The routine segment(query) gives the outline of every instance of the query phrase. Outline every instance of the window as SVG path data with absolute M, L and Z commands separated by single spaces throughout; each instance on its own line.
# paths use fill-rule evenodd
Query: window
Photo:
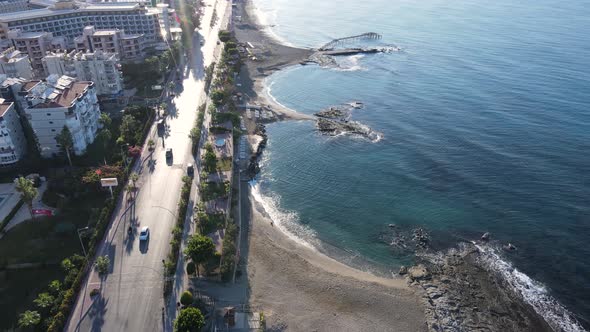
M 52 133 L 53 132 L 57 131 L 55 129 L 51 129 Z
M 53 121 L 49 121 L 49 124 L 53 124 Z
M 46 113 L 47 116 L 51 116 L 51 113 Z

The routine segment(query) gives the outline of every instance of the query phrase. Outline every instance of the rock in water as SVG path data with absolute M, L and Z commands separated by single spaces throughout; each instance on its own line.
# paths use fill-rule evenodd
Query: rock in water
M 486 233 L 485 233 L 481 236 L 481 240 L 485 242 L 489 241 L 490 235 L 487 231 Z
M 428 279 L 430 278 L 430 274 L 424 265 L 420 264 L 419 265 L 408 268 L 408 277 L 412 280 L 421 280 Z
M 405 266 L 401 266 L 399 271 L 398 274 L 400 275 L 404 275 L 408 273 L 408 268 Z

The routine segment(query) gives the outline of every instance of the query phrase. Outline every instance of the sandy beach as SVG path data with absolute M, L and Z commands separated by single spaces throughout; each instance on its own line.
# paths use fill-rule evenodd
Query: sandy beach
M 257 55 L 257 60 L 248 60 L 241 70 L 240 77 L 237 81 L 241 86 L 241 91 L 246 95 L 248 104 L 265 105 L 270 106 L 275 114 L 281 119 L 310 120 L 315 120 L 312 116 L 296 112 L 277 103 L 265 93 L 264 79 L 276 71 L 290 66 L 297 65 L 302 61 L 308 58 L 315 51 L 308 49 L 303 49 L 286 46 L 275 40 L 264 31 L 264 27 L 260 26 L 254 14 L 254 9 L 251 0 L 240 2 L 234 10 L 234 16 L 242 17 L 239 21 L 235 21 L 234 28 L 234 33 L 237 39 L 243 43 L 249 43 L 255 47 L 255 52 Z
M 263 311 L 270 331 L 425 331 L 424 312 L 418 298 L 403 279 L 391 279 L 381 278 L 352 268 L 338 262 L 304 245 L 297 243 L 283 233 L 277 225 L 272 226 L 269 219 L 265 217 L 261 207 L 251 198 L 250 230 L 247 264 L 249 290 L 249 305 Z

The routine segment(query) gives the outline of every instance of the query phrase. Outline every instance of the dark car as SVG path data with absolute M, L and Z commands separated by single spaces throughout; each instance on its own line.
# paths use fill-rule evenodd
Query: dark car
M 194 175 L 194 168 L 192 164 L 188 164 L 187 167 L 187 175 L 191 177 L 195 176 Z
M 171 148 L 167 148 L 169 149 L 166 149 L 165 156 L 166 154 L 166 159 L 172 159 L 173 155 L 173 153 Z

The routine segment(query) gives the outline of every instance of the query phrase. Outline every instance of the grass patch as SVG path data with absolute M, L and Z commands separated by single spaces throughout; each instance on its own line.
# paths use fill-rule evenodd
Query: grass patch
M 0 331 L 7 331 L 17 327 L 18 315 L 28 309 L 31 309 L 32 301 L 36 298 L 38 293 L 44 291 L 50 281 L 57 279 L 62 279 L 64 275 L 59 265 L 38 268 L 0 271 Z
M 215 199 L 229 195 L 230 185 L 228 180 L 223 183 L 211 182 L 201 182 L 200 189 L 201 196 L 203 201 L 207 201 Z
M 232 167 L 232 158 L 230 157 L 226 157 L 228 158 L 223 158 L 217 161 L 217 166 L 218 170 L 222 172 L 227 171 L 231 171 Z

